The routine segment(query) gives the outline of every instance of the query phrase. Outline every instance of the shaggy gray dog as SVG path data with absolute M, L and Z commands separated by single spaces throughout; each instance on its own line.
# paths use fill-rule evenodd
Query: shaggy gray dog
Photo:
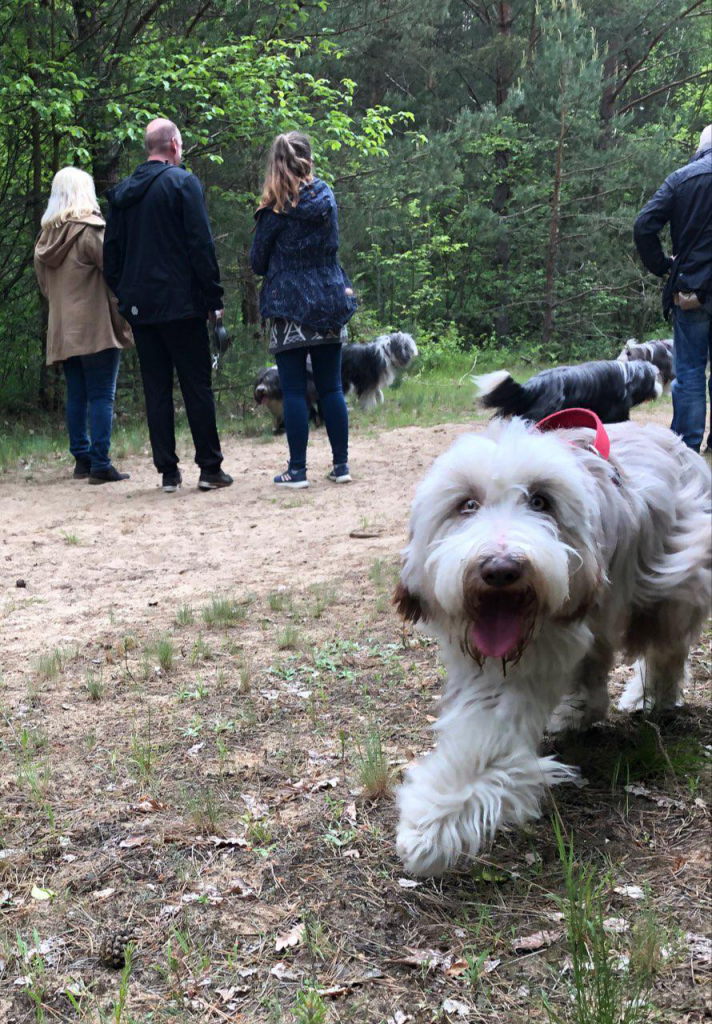
M 611 448 L 608 460 L 593 448 L 594 431 L 580 428 L 543 433 L 520 419 L 494 421 L 484 434 L 464 434 L 434 464 L 416 490 L 396 603 L 405 618 L 421 622 L 437 638 L 448 676 L 434 750 L 411 767 L 399 792 L 398 851 L 408 872 L 418 875 L 441 874 L 463 854 L 475 856 L 502 825 L 518 825 L 538 815 L 541 798 L 550 784 L 575 778 L 577 770 L 538 754 L 545 729 L 583 728 L 607 715 L 607 679 L 617 651 L 644 659 L 648 703 L 666 709 L 679 701 L 688 653 L 710 608 L 710 474 L 703 460 L 666 428 L 626 423 L 608 427 Z

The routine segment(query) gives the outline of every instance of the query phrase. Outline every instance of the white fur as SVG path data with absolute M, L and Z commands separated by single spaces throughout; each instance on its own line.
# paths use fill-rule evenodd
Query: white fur
M 656 707 L 676 704 L 688 651 L 710 606 L 709 476 L 703 461 L 664 428 L 626 423 L 610 427 L 611 462 L 589 450 L 590 431 L 562 431 L 540 434 L 517 419 L 492 425 L 484 435 L 464 435 L 435 462 L 416 492 L 401 577 L 403 610 L 414 619 L 416 603 L 421 607 L 427 629 L 438 638 L 447 678 L 436 749 L 410 768 L 398 794 L 400 817 L 396 846 L 407 870 L 416 875 L 440 874 L 463 854 L 474 856 L 502 825 L 517 825 L 538 815 L 541 799 L 549 785 L 574 778 L 577 770 L 537 755 L 545 728 L 579 728 L 605 716 L 608 702 L 607 679 L 616 649 L 645 657 L 649 699 Z M 537 619 L 521 654 L 504 665 L 499 659 L 472 656 L 466 641 L 472 613 L 471 588 L 482 588 L 482 564 L 493 556 L 511 556 L 525 567 L 524 583 L 536 594 Z M 545 493 L 552 503 L 548 512 L 531 510 L 530 497 Z M 469 498 L 480 502 L 478 511 L 461 511 Z

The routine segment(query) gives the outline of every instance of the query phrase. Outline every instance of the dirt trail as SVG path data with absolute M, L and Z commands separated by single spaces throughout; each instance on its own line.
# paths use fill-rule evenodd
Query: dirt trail
M 127 483 L 95 487 L 70 479 L 68 464 L 42 466 L 27 477 L 17 470 L 0 481 L 0 674 L 25 673 L 39 654 L 61 646 L 71 646 L 108 631 L 120 634 L 136 627 L 166 628 L 181 603 L 196 604 L 210 595 L 264 594 L 282 585 L 292 589 L 367 572 L 377 558 L 395 556 L 404 543 L 410 502 L 417 482 L 433 459 L 458 436 L 474 427 L 464 423 L 388 430 L 351 436 L 351 461 L 354 483 L 336 487 L 324 478 L 331 461 L 325 432 L 315 432 L 310 441 L 310 489 L 279 492 L 270 480 L 285 462 L 286 440 L 227 439 L 224 465 L 236 481 L 228 490 L 204 494 L 196 489 L 198 470 L 184 451 L 184 487 L 174 495 L 163 494 L 150 458 L 138 456 L 120 462 L 132 477 Z M 634 410 L 634 418 L 642 422 L 669 423 L 668 401 Z M 351 531 L 377 526 L 378 537 L 352 539 Z
M 320 432 L 310 441 L 310 489 L 302 491 L 277 491 L 270 478 L 284 464 L 285 439 L 268 443 L 232 438 L 225 445 L 225 468 L 235 476 L 233 488 L 206 494 L 196 490 L 198 470 L 186 460 L 182 466 L 186 483 L 175 495 L 164 494 L 150 460 L 143 456 L 122 460 L 121 467 L 131 473 L 130 482 L 94 487 L 69 478 L 68 463 L 34 470 L 31 479 L 12 473 L 0 483 L 0 669 L 7 673 L 20 669 L 43 651 L 77 643 L 110 628 L 114 632 L 154 620 L 157 628 L 164 627 L 181 603 L 194 603 L 216 593 L 234 596 L 268 592 L 283 584 L 291 588 L 367 571 L 377 557 L 393 557 L 404 543 L 409 505 L 415 485 L 432 459 L 469 426 L 455 424 L 426 428 L 412 427 L 352 438 L 351 455 L 354 483 L 336 487 L 324 478 L 330 462 L 326 437 Z M 365 526 L 380 528 L 378 537 L 355 539 L 348 534 Z M 27 583 L 23 590 L 15 585 L 19 578 Z

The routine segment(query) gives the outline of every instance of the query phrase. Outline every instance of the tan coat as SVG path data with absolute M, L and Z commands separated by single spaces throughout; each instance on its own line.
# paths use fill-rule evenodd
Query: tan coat
M 130 327 L 118 312 L 116 300 L 102 277 L 104 222 L 100 215 L 90 215 L 81 219 L 67 221 L 58 227 L 47 227 L 42 230 L 35 247 L 34 262 L 38 283 L 49 304 L 49 315 L 47 339 L 47 365 L 57 363 L 76 355 L 88 355 L 110 348 L 126 348 L 134 343 Z

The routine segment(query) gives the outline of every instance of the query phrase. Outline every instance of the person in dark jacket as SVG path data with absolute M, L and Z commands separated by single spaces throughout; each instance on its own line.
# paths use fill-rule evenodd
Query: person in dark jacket
M 702 133 L 697 151 L 690 162 L 670 175 L 637 217 L 634 228 L 635 245 L 646 268 L 659 277 L 667 277 L 663 290 L 663 309 L 667 318 L 672 310 L 674 342 L 673 351 L 675 379 L 672 386 L 673 402 L 672 430 L 681 436 L 687 446 L 699 452 L 703 438 L 706 416 L 705 380 L 707 363 L 712 361 L 712 125 L 708 125 Z M 666 223 L 670 224 L 673 257 L 664 254 L 659 235 Z M 712 428 L 707 438 L 707 450 L 712 452 Z M 709 385 L 710 403 L 712 408 L 712 378 Z
M 197 178 L 181 166 L 182 142 L 180 132 L 170 120 L 154 119 L 145 130 L 146 161 L 108 193 L 109 209 L 104 245 L 104 275 L 119 300 L 119 310 L 132 326 L 142 374 L 149 432 L 155 466 L 162 475 L 163 491 L 176 491 L 182 482 L 175 442 L 173 394 L 173 371 L 177 372 L 195 448 L 195 460 L 200 468 L 198 487 L 204 491 L 231 485 L 233 479 L 223 471 L 211 377 L 212 368 L 206 321 L 222 315 L 223 291 L 202 186 Z
M 348 463 L 348 414 L 341 383 L 341 346 L 346 337 L 345 326 L 357 307 L 351 286 L 337 259 L 339 240 L 337 205 L 331 188 L 314 175 L 309 138 L 297 131 L 277 136 L 269 155 L 261 202 L 256 213 L 256 228 L 250 256 L 253 272 L 265 277 L 260 296 L 260 311 L 270 328 L 269 350 L 275 355 L 284 397 L 284 418 L 289 450 L 289 463 L 286 472 L 273 477 L 277 487 L 303 488 L 308 486 L 306 460 L 308 438 L 307 357 L 311 358 L 314 382 L 332 451 L 333 464 L 327 479 L 339 484 L 351 481 Z

